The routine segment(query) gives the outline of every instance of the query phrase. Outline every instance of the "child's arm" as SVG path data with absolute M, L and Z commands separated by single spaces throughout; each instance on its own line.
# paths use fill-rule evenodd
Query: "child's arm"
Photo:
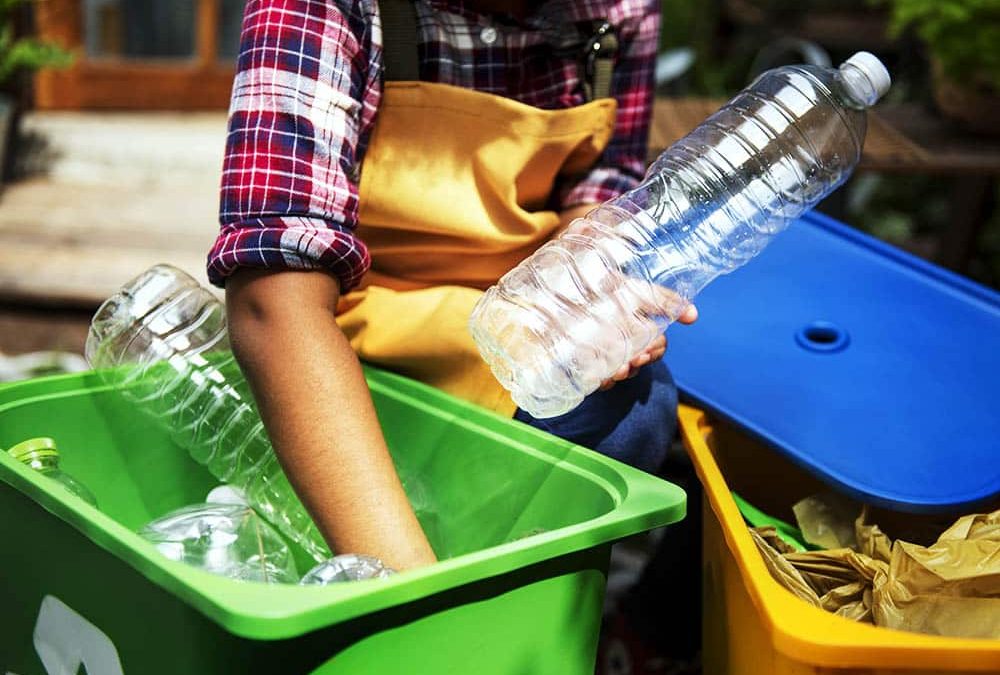
M 379 101 L 380 46 L 374 43 L 375 0 L 249 0 L 246 5 L 230 115 L 220 201 L 221 230 L 209 256 L 209 279 L 226 289 L 231 345 L 249 381 L 276 453 L 294 487 L 334 552 L 375 554 L 396 569 L 429 563 L 435 558 L 408 504 L 389 457 L 358 361 L 333 318 L 339 294 L 354 286 L 369 267 L 367 249 L 354 232 L 359 208 L 355 172 L 363 137 L 371 131 Z
M 282 466 L 310 514 L 335 552 L 373 554 L 398 571 L 431 563 L 436 559 L 413 513 L 394 470 L 357 357 L 333 318 L 340 290 L 338 279 L 326 273 L 315 271 L 288 271 L 272 272 L 244 269 L 229 278 L 226 291 L 231 344 L 252 388 L 264 422 Z

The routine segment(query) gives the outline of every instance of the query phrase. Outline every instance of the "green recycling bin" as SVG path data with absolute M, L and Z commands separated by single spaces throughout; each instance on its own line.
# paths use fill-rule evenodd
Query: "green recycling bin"
M 165 558 L 134 532 L 143 524 L 181 505 L 202 501 L 216 481 L 163 431 L 90 373 L 34 380 L 0 387 L 0 449 L 37 435 L 56 438 L 65 469 L 95 492 L 100 511 L 0 451 L 0 537 L 4 580 L 0 590 L 0 672 L 27 675 L 88 672 L 92 675 L 365 673 L 588 674 L 592 672 L 611 544 L 618 539 L 681 519 L 686 499 L 679 487 L 404 378 L 369 368 L 367 376 L 394 459 L 442 562 L 386 579 L 323 587 L 245 583 L 215 576 Z

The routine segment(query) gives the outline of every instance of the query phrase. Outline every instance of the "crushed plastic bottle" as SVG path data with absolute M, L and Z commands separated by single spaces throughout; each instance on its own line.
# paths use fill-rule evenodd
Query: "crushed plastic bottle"
M 768 71 L 655 161 L 638 187 L 596 208 L 500 279 L 478 302 L 470 319 L 470 329 L 484 359 L 521 408 L 537 418 L 549 418 L 570 411 L 668 327 L 710 281 L 745 264 L 793 221 L 845 181 L 859 160 L 866 130 L 866 111 L 889 89 L 890 76 L 876 56 L 860 51 L 837 69 L 812 66 L 787 66 Z
M 278 533 L 252 509 L 242 504 L 205 503 L 185 506 L 149 523 L 139 530 L 140 536 L 154 544 L 158 551 L 169 559 L 191 565 L 211 573 L 242 581 L 295 584 L 299 577 L 292 554 Z
M 358 554 L 341 554 L 316 566 L 304 575 L 300 581 L 301 585 L 325 585 L 371 579 L 378 579 L 387 578 L 395 574 L 394 570 L 385 566 L 380 559 L 370 556 Z
M 330 550 L 292 488 L 280 466 L 261 421 L 250 388 L 229 349 L 224 305 L 187 273 L 168 265 L 156 265 L 124 285 L 120 291 L 102 304 L 92 320 L 85 351 L 87 360 L 153 421 L 166 427 L 180 446 L 187 448 L 194 459 L 207 467 L 216 478 L 241 489 L 251 506 L 291 541 L 298 543 L 317 563 L 330 558 Z
M 23 441 L 10 448 L 8 452 L 15 460 L 19 461 L 62 485 L 65 489 L 77 496 L 92 506 L 97 507 L 97 500 L 87 487 L 61 469 L 59 464 L 60 456 L 55 442 L 52 438 L 40 437 Z

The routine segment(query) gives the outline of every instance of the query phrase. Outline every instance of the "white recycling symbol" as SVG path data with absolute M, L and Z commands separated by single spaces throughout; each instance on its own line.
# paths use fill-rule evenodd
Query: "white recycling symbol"
M 117 650 L 110 638 L 98 628 L 59 599 L 51 595 L 46 595 L 41 603 L 33 634 L 34 647 L 48 675 L 77 675 L 82 665 L 88 675 L 124 675 Z

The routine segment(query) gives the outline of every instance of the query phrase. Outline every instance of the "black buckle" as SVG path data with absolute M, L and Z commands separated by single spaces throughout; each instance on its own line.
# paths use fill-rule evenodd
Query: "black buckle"
M 593 33 L 586 43 L 583 51 L 584 71 L 584 83 L 588 100 L 593 99 L 593 88 L 595 65 L 598 59 L 613 59 L 617 54 L 619 44 L 614 26 L 606 20 L 593 21 Z

